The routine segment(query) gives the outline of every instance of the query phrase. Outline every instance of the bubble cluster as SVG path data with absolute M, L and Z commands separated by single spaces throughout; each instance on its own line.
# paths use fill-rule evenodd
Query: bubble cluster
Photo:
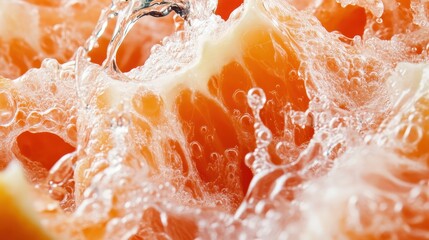
M 272 140 L 272 134 L 270 130 L 264 125 L 260 117 L 260 112 L 266 102 L 266 98 L 265 94 L 263 90 L 259 88 L 253 88 L 249 90 L 247 97 L 248 103 L 252 110 L 254 115 L 254 125 L 255 131 L 256 147 L 254 151 L 246 155 L 245 160 L 246 165 L 251 169 L 254 174 L 258 174 L 259 173 L 270 169 L 270 157 L 268 151 L 268 146 Z

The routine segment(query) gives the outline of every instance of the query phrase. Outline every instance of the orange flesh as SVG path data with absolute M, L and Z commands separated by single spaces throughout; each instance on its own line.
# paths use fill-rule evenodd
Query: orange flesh
M 223 19 L 227 20 L 232 12 L 237 8 L 243 3 L 243 0 L 218 0 L 218 6 L 216 12 L 216 14 L 220 15 Z
M 0 235 L 2 239 L 29 239 L 46 240 L 53 239 L 41 225 L 34 210 L 30 205 L 36 196 L 32 195 L 33 191 L 26 184 L 23 173 L 15 161 L 14 166 L 7 167 L 8 169 L 0 173 Z
M 0 204 L 5 207 L 0 208 L 0 231 L 2 239 L 28 239 L 47 240 L 52 238 L 47 236 L 45 232 L 41 231 L 40 227 L 31 222 L 28 221 L 27 213 L 22 211 L 20 207 L 16 206 L 15 197 L 9 196 L 2 191 L 0 194 Z M 2 189 L 0 185 L 0 192 Z
M 15 198 L 2 193 L 0 196 L 0 204 L 4 204 L 5 208 L 1 208 L 0 212 L 1 216 L 0 227 L 0 233 L 2 233 L 2 239 L 29 239 L 46 240 L 51 238 L 47 236 L 44 232 L 40 230 L 38 226 L 33 225 L 33 224 L 28 222 L 27 213 L 23 213 L 20 208 L 15 206 L 14 202 Z
M 352 38 L 355 36 L 360 36 L 362 37 L 365 25 L 366 25 L 366 13 L 364 8 L 350 5 L 344 8 L 340 4 L 333 0 L 331 1 L 324 1 L 320 8 L 318 8 L 314 15 L 320 20 L 322 25 L 329 31 L 337 31 L 347 37 Z
M 75 148 L 56 135 L 51 133 L 45 132 L 38 133 L 24 132 L 18 136 L 17 141 L 20 152 L 27 158 L 33 161 L 41 163 L 44 168 L 48 170 L 57 162 L 60 158 L 68 153 L 75 151 Z
M 211 97 L 207 96 L 200 92 L 188 89 L 183 90 L 175 99 L 175 107 L 191 153 L 191 159 L 208 193 L 215 194 L 221 189 L 226 189 L 230 193 L 235 194 L 228 204 L 234 210 L 242 202 L 253 176 L 250 170 L 244 163 L 244 155 L 255 147 L 252 119 L 242 118 L 252 114 L 246 102 L 246 94 L 249 89 L 256 86 L 263 88 L 267 95 L 268 103 L 262 111 L 262 120 L 273 133 L 275 141 L 283 137 L 284 123 L 283 107 L 289 102 L 293 110 L 304 111 L 308 109 L 309 99 L 304 82 L 297 74 L 289 74 L 292 70 L 297 71 L 301 63 L 294 50 L 270 29 L 255 28 L 247 33 L 242 43 L 243 57 L 241 62 L 234 61 L 226 64 L 219 73 L 211 77 L 207 84 Z M 24 132 L 17 139 L 18 148 L 27 159 L 38 162 L 46 169 L 50 169 L 61 156 L 76 149 L 56 135 L 49 133 L 36 133 Z M 347 37 L 362 36 L 367 19 L 367 14 L 363 8 L 355 6 L 342 7 L 334 0 L 325 2 L 314 12 L 327 31 L 337 31 Z M 136 136 L 144 135 L 148 141 L 152 141 L 151 125 L 161 124 L 164 104 L 157 94 L 149 93 L 132 99 L 133 109 L 144 118 L 133 116 L 132 121 L 135 128 L 132 132 Z M 161 222 L 159 212 L 154 209 L 148 209 L 144 213 L 141 225 L 149 225 L 154 232 L 166 232 L 174 239 L 191 239 L 196 236 L 197 228 L 192 220 L 181 219 L 172 217 L 166 230 Z M 163 142 L 162 148 L 167 166 L 173 169 L 179 169 L 183 176 L 188 176 L 191 167 L 186 159 L 184 146 L 174 139 L 168 139 Z M 19 67 L 22 74 L 29 66 L 38 66 L 41 62 L 37 60 L 29 64 L 25 62 L 38 54 L 25 43 L 20 40 L 13 40 L 9 43 L 13 52 L 5 53 L 12 57 L 12 63 Z M 121 48 L 118 57 L 120 68 L 126 71 L 143 64 L 147 56 L 143 56 L 138 46 L 133 46 L 135 51 L 121 62 L 127 48 Z M 139 152 L 153 169 L 159 171 L 159 164 L 153 155 L 154 149 L 143 143 L 136 143 Z M 314 130 L 310 125 L 303 129 L 299 128 L 295 129 L 295 143 L 299 145 L 306 144 L 313 136 Z M 243 2 L 239 1 L 220 1 L 217 13 L 226 19 L 233 10 Z M 414 158 L 425 156 L 429 145 L 429 137 L 425 134 L 414 152 L 406 153 L 407 157 Z M 99 43 L 100 47 L 91 52 L 92 61 L 101 64 L 105 57 L 104 54 L 109 41 L 103 37 Z M 99 142 L 94 151 L 107 153 L 111 136 L 107 133 L 97 136 Z M 85 235 L 90 238 L 103 235 L 100 231 L 106 226 L 100 225 L 86 229 Z M 99 97 L 97 108 L 104 111 L 112 107 L 108 95 Z M 381 239 L 370 234 L 362 236 L 350 231 L 347 235 L 352 239 Z M 185 183 L 194 193 L 195 198 L 199 197 L 196 186 L 199 182 L 190 180 Z M 50 39 L 46 37 L 42 39 L 45 53 L 50 53 Z M 12 226 L 0 224 L 0 233 L 7 232 L 8 227 L 21 226 L 23 223 L 12 223 Z M 142 239 L 153 237 L 150 233 L 141 232 L 132 239 Z M 427 103 L 423 98 L 420 110 L 424 116 L 429 115 L 426 107 Z M 56 1 L 27 1 L 55 7 Z M 271 146 L 270 152 L 273 157 L 272 161 L 277 164 L 282 163 Z M 407 181 L 412 181 L 416 177 L 405 170 L 402 174 Z M 275 57 L 277 47 L 286 50 L 285 57 Z M 382 17 L 386 27 L 392 25 L 388 13 Z M 429 224 L 429 218 L 414 227 L 425 229 Z M 404 210 L 404 218 L 411 218 L 414 214 Z M 52 24 L 58 20 L 47 19 L 45 24 Z M 77 178 L 83 178 L 84 172 L 77 172 Z M 385 33 L 383 37 L 387 39 L 394 33 Z M 429 131 L 429 127 L 427 123 L 423 127 L 425 132 Z M 12 210 L 3 214 L 15 214 Z M 85 167 L 91 168 L 89 160 Z M 34 231 L 27 228 L 24 233 Z M 131 59 L 140 59 L 137 63 Z M 212 153 L 218 153 L 216 159 Z M 90 184 L 84 182 L 81 187 Z M 64 59 L 72 57 L 68 54 Z M 133 38 L 132 31 L 129 37 Z

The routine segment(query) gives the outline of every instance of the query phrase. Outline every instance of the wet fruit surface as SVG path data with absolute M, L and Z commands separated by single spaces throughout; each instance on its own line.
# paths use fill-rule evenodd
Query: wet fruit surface
M 0 9 L 11 9 L 0 16 L 0 84 L 0 167 L 8 175 L 8 165 L 24 170 L 28 181 L 21 184 L 34 192 L 34 203 L 20 203 L 27 195 L 7 195 L 12 185 L 0 176 L 0 189 L 1 211 L 9 210 L 5 206 L 16 206 L 16 215 L 8 211 L 14 227 L 30 226 L 22 230 L 23 236 L 35 228 L 41 239 L 49 235 L 62 239 L 271 239 L 427 239 L 429 235 L 428 141 L 429 41 L 429 4 L 425 0 L 401 1 L 282 1 L 278 0 L 218 1 L 145 1 L 89 1 L 84 3 L 72 1 L 0 1 Z M 34 18 L 30 25 L 16 19 Z M 0 237 L 7 231 L 0 227 Z

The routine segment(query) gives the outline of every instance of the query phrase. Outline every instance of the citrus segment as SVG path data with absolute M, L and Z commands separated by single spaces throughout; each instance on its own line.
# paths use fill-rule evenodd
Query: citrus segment
M 4 14 L 0 22 L 14 22 L 30 33 L 16 31 L 13 38 L 0 38 L 0 45 L 6 49 L 7 76 L 19 76 L 47 56 L 54 56 L 60 61 L 73 60 L 63 64 L 51 59 L 43 60 L 40 68 L 31 70 L 15 80 L 0 78 L 0 134 L 5 144 L 0 145 L 0 167 L 4 168 L 13 159 L 18 158 L 38 193 L 37 199 L 45 203 L 40 220 L 53 232 L 62 236 L 91 239 L 147 239 L 239 238 L 248 239 L 383 239 L 387 238 L 424 239 L 428 237 L 427 178 L 428 163 L 427 84 L 427 64 L 397 64 L 401 61 L 417 62 L 428 61 L 424 1 L 322 1 L 247 0 L 243 3 L 227 21 L 210 14 L 210 2 L 190 2 L 194 8 L 207 11 L 189 14 L 188 23 L 172 15 L 159 19 L 140 19 L 122 44 L 118 58 L 120 72 L 103 62 L 115 20 L 100 19 L 99 24 L 109 23 L 106 33 L 98 40 L 99 48 L 76 50 L 90 34 L 97 14 L 108 1 L 66 4 L 49 1 L 23 1 L 10 4 L 37 10 L 36 27 L 29 29 L 14 19 L 29 12 L 16 8 L 17 15 Z M 220 1 L 217 13 L 225 20 L 240 1 Z M 113 15 L 127 18 L 131 14 L 123 9 Z M 68 43 L 61 34 L 76 31 Z M 60 225 L 71 223 L 75 227 L 64 232 Z M 154 42 L 170 34 L 160 44 L 147 51 Z M 8 200 L 8 205 L 20 204 L 20 199 Z M 108 51 L 106 59 L 115 59 L 115 53 Z M 10 184 L 0 176 L 0 197 L 3 183 Z M 12 31 L 5 25 L 0 25 L 0 31 Z M 160 29 L 155 36 L 150 35 L 154 29 Z
M 320 4 L 316 10 L 315 15 L 320 21 L 323 26 L 329 31 L 337 31 L 349 38 L 352 38 L 356 36 L 360 36 L 362 37 L 365 27 L 367 21 L 366 16 L 366 12 L 364 8 L 357 6 L 353 6 L 349 5 L 343 8 L 337 1 L 323 1 L 321 5 Z
M 49 169 L 63 156 L 68 153 L 72 152 L 76 149 L 71 146 L 59 137 L 53 134 L 49 133 L 37 133 L 25 132 L 18 136 L 17 141 L 20 153 L 32 161 L 39 162 L 45 169 Z
M 33 197 L 32 194 L 31 188 L 24 176 L 21 166 L 16 162 L 11 162 L 7 168 L 0 172 L 0 235 L 5 239 L 34 239 L 43 240 L 54 239 L 48 231 L 42 227 L 39 217 L 36 212 L 32 207 L 30 200 Z

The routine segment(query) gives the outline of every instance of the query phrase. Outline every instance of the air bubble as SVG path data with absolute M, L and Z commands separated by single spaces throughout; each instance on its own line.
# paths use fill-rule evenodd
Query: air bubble
M 268 153 L 264 153 L 266 154 L 256 154 L 256 157 L 254 162 L 253 163 L 251 168 L 252 168 L 254 174 L 257 174 L 266 171 L 270 170 L 272 166 L 266 161 L 269 158 Z
M 270 130 L 269 132 L 269 129 L 265 127 L 261 127 L 261 128 L 256 130 L 256 134 L 257 142 L 258 147 L 266 147 L 270 144 L 272 140 L 272 135 Z
M 245 104 L 246 96 L 246 95 L 245 91 L 239 89 L 237 90 L 233 93 L 233 100 L 238 104 Z
M 238 157 L 238 153 L 237 149 L 233 148 L 229 149 L 227 149 L 224 154 L 226 158 L 229 162 L 235 162 L 235 161 Z
M 293 79 L 297 78 L 298 76 L 298 74 L 296 70 L 291 70 L 289 73 L 289 77 Z
M 227 171 L 230 172 L 234 172 L 237 168 L 237 166 L 235 164 L 231 163 L 227 165 Z
M 210 154 L 210 157 L 213 162 L 217 162 L 220 158 L 220 154 L 215 152 L 214 152 Z
M 253 122 L 253 118 L 248 114 L 247 113 L 242 116 L 241 116 L 239 121 L 240 123 L 240 125 L 244 126 L 242 127 L 247 127 L 252 126 Z
M 17 109 L 16 108 L 16 104 L 14 100 L 10 94 L 4 91 L 0 91 L 0 125 L 7 125 L 12 122 L 16 114 Z
M 207 135 L 205 139 L 207 142 L 208 143 L 213 143 L 215 139 L 214 135 L 210 134 L 211 135 Z
M 246 166 L 247 166 L 252 169 L 253 164 L 255 161 L 255 155 L 252 151 L 251 153 L 246 154 L 245 158 L 245 162 Z
M 203 155 L 203 147 L 198 142 L 194 141 L 190 143 L 190 147 L 192 156 L 198 159 L 202 157 Z

